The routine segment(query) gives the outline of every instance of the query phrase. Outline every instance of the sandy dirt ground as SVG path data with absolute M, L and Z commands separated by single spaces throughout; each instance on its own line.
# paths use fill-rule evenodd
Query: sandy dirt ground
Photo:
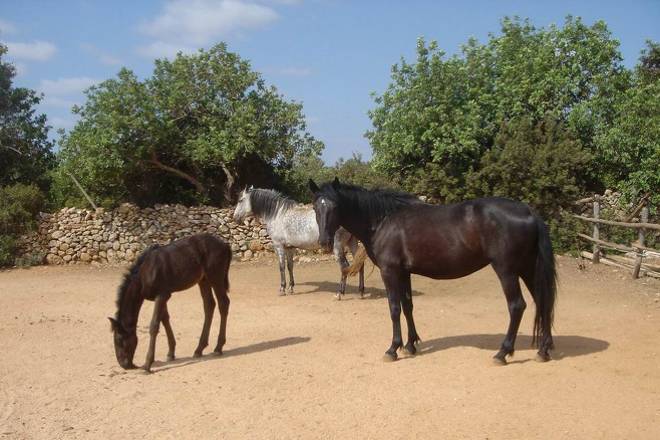
M 560 288 L 556 320 L 554 360 L 545 364 L 534 362 L 535 351 L 529 346 L 534 305 L 526 292 L 528 308 L 523 321 L 515 356 L 507 366 L 495 366 L 491 361 L 508 323 L 506 304 L 494 272 L 489 268 L 459 280 L 437 281 L 419 277 L 413 278 L 416 323 L 423 340 L 420 354 L 391 363 L 381 361 L 392 334 L 385 293 L 377 269 L 367 280 L 368 297 L 360 301 L 353 280 L 344 301 L 333 300 L 338 270 L 332 261 L 297 266 L 297 295 L 277 297 L 279 274 L 273 261 L 233 264 L 231 271 L 231 306 L 225 355 L 191 359 L 202 326 L 202 303 L 197 289 L 173 294 L 169 307 L 177 342 L 177 361 L 165 362 L 167 347 L 164 331 L 159 336 L 154 374 L 123 370 L 116 364 L 107 317 L 114 313 L 115 292 L 125 268 L 45 267 L 0 271 L 0 438 L 173 438 L 300 439 L 317 438 L 380 439 L 384 438 L 555 439 L 660 439 L 660 283 L 651 279 L 631 281 L 628 274 L 608 267 L 592 267 L 579 271 L 575 259 L 559 257 Z M 136 364 L 144 361 L 152 303 L 146 303 L 141 314 Z M 210 341 L 216 339 L 219 320 L 216 314 Z

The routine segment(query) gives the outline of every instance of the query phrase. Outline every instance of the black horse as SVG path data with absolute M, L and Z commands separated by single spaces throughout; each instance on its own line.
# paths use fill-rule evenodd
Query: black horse
M 499 351 L 494 357 L 497 363 L 506 364 L 506 356 L 513 354 L 515 340 L 526 304 L 518 280 L 522 278 L 537 304 L 532 341 L 539 346 L 537 360 L 544 361 L 550 360 L 549 351 L 554 348 L 551 331 L 556 293 L 556 276 L 554 256 L 548 231 L 542 219 L 532 213 L 525 204 L 502 198 L 482 198 L 451 205 L 440 206 L 425 204 L 410 194 L 384 190 L 370 190 L 341 183 L 335 178 L 334 182 L 322 184 L 320 188 L 310 179 L 309 186 L 314 194 L 314 206 L 320 233 L 319 239 L 321 246 L 328 248 L 338 227 L 344 227 L 364 244 L 366 253 L 379 268 L 387 291 L 393 330 L 392 343 L 385 356 L 385 360 L 396 360 L 398 348 L 402 348 L 400 314 L 402 309 L 408 325 L 408 340 L 404 350 L 415 355 L 415 344 L 420 340 L 414 324 L 411 290 L 411 272 L 437 279 L 452 279 L 465 276 L 491 264 L 499 278 L 507 300 L 510 317 L 508 331 Z M 360 258 L 355 258 L 355 264 L 361 264 Z
M 194 357 L 199 357 L 208 343 L 211 323 L 215 306 L 212 289 L 217 299 L 221 323 L 215 353 L 220 355 L 226 340 L 226 327 L 230 301 L 227 294 L 229 287 L 228 273 L 232 257 L 230 246 L 223 240 L 210 234 L 198 234 L 177 240 L 165 246 L 152 245 L 142 253 L 126 275 L 118 291 L 116 317 L 110 319 L 117 361 L 125 369 L 136 368 L 132 361 L 138 343 L 136 331 L 139 312 L 145 299 L 155 301 L 153 315 L 150 325 L 150 340 L 144 368 L 148 373 L 154 360 L 156 338 L 162 321 L 168 339 L 169 351 L 167 357 L 169 361 L 175 358 L 175 340 L 166 303 L 174 292 L 181 291 L 199 284 L 204 307 L 204 323 L 198 346 L 194 353 Z

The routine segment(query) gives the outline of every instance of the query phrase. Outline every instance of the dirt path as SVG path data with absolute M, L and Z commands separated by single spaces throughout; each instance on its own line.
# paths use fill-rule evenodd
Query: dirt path
M 413 280 L 416 322 L 423 340 L 421 355 L 387 364 L 380 360 L 392 336 L 387 304 L 377 270 L 366 281 L 370 297 L 360 301 L 353 286 L 343 302 L 333 301 L 337 269 L 333 262 L 302 264 L 296 272 L 299 283 L 296 296 L 276 297 L 279 274 L 272 262 L 234 264 L 231 273 L 231 307 L 225 356 L 191 359 L 202 324 L 202 304 L 197 290 L 174 294 L 169 307 L 177 340 L 178 361 L 164 364 L 167 343 L 163 334 L 159 339 L 154 375 L 121 370 L 115 362 L 107 316 L 114 314 L 115 291 L 124 270 L 120 268 L 48 267 L 0 272 L 0 438 L 286 438 L 468 438 L 473 439 L 660 438 L 660 283 L 653 280 L 632 282 L 624 273 L 600 266 L 579 273 L 575 259 L 559 258 L 561 289 L 556 315 L 555 360 L 543 365 L 533 361 L 535 351 L 529 347 L 533 311 L 530 296 L 515 356 L 507 367 L 492 366 L 491 358 L 501 342 L 508 320 L 505 302 L 494 273 L 489 269 L 459 280 L 435 281 L 418 277 Z M 143 363 L 151 305 L 147 303 L 141 315 L 136 363 Z M 216 337 L 219 318 L 215 317 L 211 340 Z

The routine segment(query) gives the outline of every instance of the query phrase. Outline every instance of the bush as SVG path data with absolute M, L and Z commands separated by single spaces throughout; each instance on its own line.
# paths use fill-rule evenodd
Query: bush
M 14 237 L 12 236 L 0 234 L 0 267 L 8 266 L 13 265 L 15 256 L 16 244 Z
M 504 123 L 496 139 L 494 147 L 481 158 L 479 169 L 468 174 L 466 180 L 468 197 L 489 196 L 501 196 L 524 202 L 530 205 L 546 219 L 559 217 L 560 209 L 568 207 L 580 195 L 583 184 L 581 178 L 592 157 L 562 124 L 549 117 L 534 125 L 527 117 L 518 120 Z
M 15 184 L 10 186 L 0 187 L 0 205 L 2 208 L 0 211 L 0 266 L 13 265 L 16 251 L 16 240 L 18 236 L 35 227 L 35 220 L 36 216 L 42 207 L 44 202 L 44 198 L 42 193 L 36 185 Z

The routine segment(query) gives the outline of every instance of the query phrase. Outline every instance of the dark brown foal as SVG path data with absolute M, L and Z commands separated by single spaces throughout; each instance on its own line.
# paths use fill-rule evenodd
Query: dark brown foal
M 130 269 L 119 289 L 117 303 L 118 308 L 115 318 L 109 318 L 113 329 L 115 351 L 118 362 L 125 369 L 136 368 L 133 359 L 137 345 L 136 328 L 140 309 L 145 299 L 154 301 L 154 309 L 149 331 L 150 339 L 144 369 L 149 372 L 153 363 L 157 336 L 161 321 L 167 336 L 169 349 L 167 359 L 174 360 L 176 343 L 170 321 L 167 303 L 173 292 L 185 290 L 196 284 L 199 284 L 204 307 L 204 323 L 198 346 L 194 353 L 195 358 L 201 356 L 208 343 L 210 330 L 215 306 L 214 293 L 217 301 L 221 322 L 215 353 L 222 354 L 222 349 L 226 341 L 226 326 L 230 301 L 227 294 L 229 288 L 228 273 L 232 255 L 229 245 L 223 240 L 210 234 L 200 234 L 175 241 L 165 246 L 153 246 L 144 251 Z

